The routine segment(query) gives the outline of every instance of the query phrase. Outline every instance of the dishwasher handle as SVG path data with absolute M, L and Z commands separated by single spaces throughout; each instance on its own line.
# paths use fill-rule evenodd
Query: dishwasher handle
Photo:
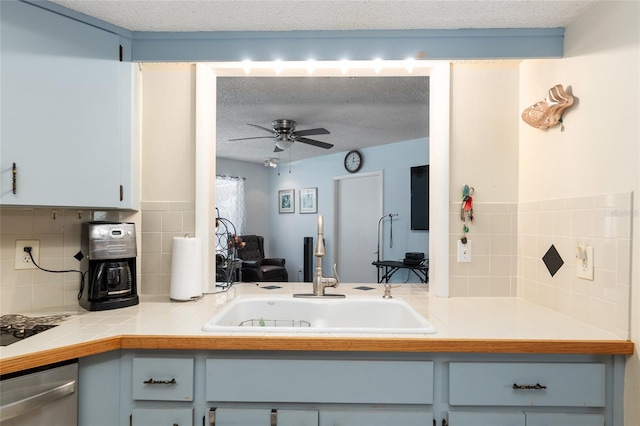
M 28 412 L 36 409 L 72 394 L 76 392 L 76 381 L 73 380 L 37 394 L 12 403 L 10 403 L 0 407 L 0 422 L 8 420 L 22 415 Z

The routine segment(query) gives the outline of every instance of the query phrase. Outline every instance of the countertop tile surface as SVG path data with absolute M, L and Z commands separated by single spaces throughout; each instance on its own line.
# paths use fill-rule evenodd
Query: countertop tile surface
M 114 310 L 89 312 L 77 306 L 28 312 L 14 312 L 27 315 L 70 314 L 61 325 L 9 346 L 0 348 L 0 358 L 7 358 L 49 349 L 54 349 L 98 339 L 124 335 L 191 336 L 214 336 L 227 335 L 260 336 L 265 332 L 219 333 L 202 332 L 201 327 L 225 305 L 239 295 L 281 295 L 310 292 L 312 283 L 285 283 L 281 289 L 267 290 L 262 287 L 270 284 L 236 283 L 231 289 L 223 293 L 206 295 L 197 301 L 179 302 L 171 301 L 168 295 L 156 296 L 141 296 L 139 305 Z M 537 339 L 552 340 L 625 341 L 615 335 L 577 320 L 519 298 L 443 298 L 430 295 L 426 284 L 402 284 L 393 286 L 392 293 L 394 298 L 402 298 L 428 319 L 437 329 L 437 334 L 411 335 L 381 335 L 387 337 L 408 337 L 424 339 L 502 339 L 524 340 Z M 372 284 L 373 290 L 362 291 L 354 288 L 363 284 L 342 284 L 336 289 L 327 289 L 327 293 L 344 293 L 349 298 L 381 298 L 384 292 L 383 285 Z M 317 336 L 319 333 L 295 333 L 296 336 Z M 380 335 L 358 334 L 353 336 L 375 337 Z M 324 332 L 321 336 L 338 336 Z M 289 334 L 276 333 L 281 336 Z

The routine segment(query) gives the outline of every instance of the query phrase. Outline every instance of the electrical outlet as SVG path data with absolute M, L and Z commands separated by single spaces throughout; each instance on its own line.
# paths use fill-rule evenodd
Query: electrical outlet
M 471 241 L 467 240 L 466 244 L 463 244 L 461 240 L 457 240 L 457 262 L 462 263 L 466 263 L 471 262 Z
M 40 240 L 16 240 L 15 251 L 15 262 L 14 267 L 16 270 L 33 269 L 38 269 L 31 260 L 31 258 L 28 253 L 24 251 L 24 247 L 31 247 L 32 249 L 31 253 L 35 262 L 39 264 L 39 260 Z
M 576 276 L 579 278 L 593 281 L 594 277 L 594 262 L 593 264 L 594 251 L 592 246 L 578 246 L 577 250 L 576 267 Z

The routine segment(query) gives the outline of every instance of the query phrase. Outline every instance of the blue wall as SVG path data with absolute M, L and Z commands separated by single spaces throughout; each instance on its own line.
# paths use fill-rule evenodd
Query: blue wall
M 333 199 L 333 177 L 348 174 L 343 167 L 345 152 L 341 152 L 291 163 L 291 174 L 288 164 L 282 163 L 279 168 L 271 170 L 269 188 L 271 199 L 269 217 L 271 239 L 266 243 L 272 256 L 286 258 L 290 281 L 303 281 L 298 271 L 303 264 L 303 237 L 314 237 L 315 243 L 317 214 L 299 214 L 299 189 L 313 187 L 318 187 L 318 214 L 323 214 L 325 225 L 324 233 L 327 252 L 323 263 L 325 275 L 332 275 L 331 268 L 333 264 L 333 236 L 334 222 Z M 398 213 L 393 222 L 393 248 L 389 248 L 389 220 L 385 220 L 385 232 L 384 257 L 388 260 L 403 259 L 405 252 L 423 252 L 428 256 L 428 231 L 410 231 L 410 167 L 429 164 L 429 147 L 427 138 L 396 143 L 361 150 L 364 157 L 364 163 L 360 173 L 384 170 L 384 214 Z M 295 189 L 296 204 L 294 213 L 278 213 L 278 190 Z M 396 274 L 394 282 L 404 282 L 408 275 L 403 271 Z M 362 253 L 372 261 L 376 260 L 375 254 Z M 417 278 L 413 276 L 408 282 L 416 282 Z M 370 232 L 377 233 L 375 228 Z

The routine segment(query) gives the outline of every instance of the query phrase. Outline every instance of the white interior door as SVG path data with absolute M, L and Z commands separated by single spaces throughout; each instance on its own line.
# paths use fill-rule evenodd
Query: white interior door
M 377 283 L 376 269 L 371 263 L 376 259 L 377 241 L 377 222 L 383 214 L 383 173 L 380 171 L 336 178 L 335 183 L 335 235 L 334 239 L 335 243 L 337 268 L 340 280 L 346 283 Z

